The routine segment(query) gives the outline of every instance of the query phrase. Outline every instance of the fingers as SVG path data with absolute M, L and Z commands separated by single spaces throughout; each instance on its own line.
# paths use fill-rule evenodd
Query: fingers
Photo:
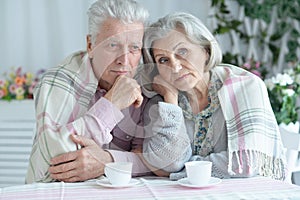
M 112 88 L 108 91 L 104 97 L 108 99 L 110 101 L 117 107 L 121 110 L 130 106 L 130 105 L 134 105 L 135 107 L 139 107 L 142 103 L 143 99 L 140 86 L 137 82 L 137 81 L 131 78 L 124 76 L 120 76 L 115 82 Z
M 61 163 L 58 165 L 54 165 L 49 167 L 48 171 L 52 174 L 58 174 L 60 173 L 69 171 L 74 169 L 75 168 L 74 161 L 71 161 L 67 163 Z
M 74 182 L 79 180 L 81 178 L 77 176 L 79 175 L 77 174 L 82 174 L 76 170 L 75 165 L 76 167 L 75 161 L 71 161 L 73 162 L 61 164 L 57 166 L 53 166 L 48 169 L 48 170 L 50 173 L 50 177 L 53 179 L 66 182 Z
M 137 97 L 134 103 L 134 107 L 137 108 L 141 106 L 143 101 L 143 96 L 139 93 L 137 96 Z
M 50 177 L 53 179 L 61 181 L 69 182 L 73 180 L 76 181 L 75 179 L 76 179 L 80 178 L 75 176 L 79 174 L 78 173 L 75 166 L 76 166 L 75 162 L 76 162 L 75 160 L 67 163 L 61 163 L 57 165 L 51 166 L 50 166 L 48 170 L 50 174 Z
M 84 181 L 93 178 L 100 176 L 104 173 L 104 165 L 109 162 L 113 162 L 112 156 L 106 151 L 101 148 L 95 143 L 90 143 L 90 140 L 82 136 L 76 136 L 72 135 L 71 137 L 73 141 L 85 147 L 81 149 L 73 152 L 60 155 L 56 157 L 51 160 L 51 165 L 48 170 L 52 179 L 61 181 L 70 182 Z
M 77 157 L 77 153 L 75 152 L 67 152 L 69 153 L 65 153 L 55 157 L 50 160 L 50 164 L 54 166 L 59 164 L 66 163 L 70 162 L 76 159 Z
M 83 147 L 89 146 L 94 144 L 95 143 L 94 140 L 90 139 L 80 135 L 71 134 L 70 136 L 73 142 L 82 146 Z

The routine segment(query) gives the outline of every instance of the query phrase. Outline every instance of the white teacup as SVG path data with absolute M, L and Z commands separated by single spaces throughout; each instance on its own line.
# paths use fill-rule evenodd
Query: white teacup
M 130 182 L 132 175 L 132 163 L 130 162 L 115 162 L 111 163 L 108 163 L 105 165 L 104 172 L 109 181 L 112 185 L 121 186 L 126 185 Z
M 186 163 L 185 164 L 186 171 L 187 175 L 187 178 L 190 183 L 194 185 L 207 185 L 211 177 L 212 162 L 208 161 L 191 161 Z

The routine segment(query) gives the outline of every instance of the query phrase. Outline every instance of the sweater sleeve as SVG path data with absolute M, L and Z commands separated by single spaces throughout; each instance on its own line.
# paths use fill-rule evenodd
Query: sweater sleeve
M 112 155 L 114 162 L 132 162 L 133 164 L 132 172 L 132 176 L 140 176 L 149 175 L 153 175 L 151 171 L 146 167 L 138 155 L 134 152 L 130 152 L 115 150 L 108 149 L 105 151 L 107 151 Z
M 162 169 L 168 172 L 173 172 L 181 170 L 183 168 L 184 164 L 190 157 L 192 153 L 191 149 L 190 140 L 188 136 L 186 131 L 185 124 L 182 111 L 180 107 L 167 103 L 161 102 L 161 96 L 156 96 L 151 99 L 146 107 L 145 112 L 145 137 L 143 148 L 143 153 L 145 160 L 153 166 L 157 168 Z

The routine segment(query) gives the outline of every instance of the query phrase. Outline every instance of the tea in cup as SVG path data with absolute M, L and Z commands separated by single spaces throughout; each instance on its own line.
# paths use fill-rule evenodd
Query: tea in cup
M 109 181 L 112 185 L 118 186 L 122 186 L 126 185 L 130 182 L 132 175 L 132 165 L 134 165 L 130 162 L 115 162 L 111 163 L 108 163 L 105 165 L 104 172 Z
M 212 162 L 208 161 L 192 161 L 185 163 L 186 172 L 187 174 L 187 178 L 190 183 L 194 185 L 204 185 L 208 184 L 211 177 Z

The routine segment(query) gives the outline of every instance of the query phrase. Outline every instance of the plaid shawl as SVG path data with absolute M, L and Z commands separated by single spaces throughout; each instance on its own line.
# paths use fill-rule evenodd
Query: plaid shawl
M 285 151 L 283 147 L 279 130 L 269 99 L 266 87 L 263 81 L 255 75 L 236 66 L 225 64 L 221 64 L 212 69 L 223 83 L 223 87 L 218 91 L 218 95 L 226 123 L 228 138 L 228 173 L 234 175 L 237 173 L 242 173 L 243 168 L 246 164 L 248 171 L 245 173 L 251 174 L 251 169 L 255 168 L 259 168 L 259 175 L 266 176 L 282 180 L 286 177 L 286 168 Z M 155 67 L 149 64 L 140 69 L 138 79 L 141 84 L 144 94 L 150 98 L 157 94 L 153 91 L 150 83 L 158 72 L 156 71 Z M 239 171 L 235 173 L 232 169 L 232 161 L 234 156 L 238 159 Z M 243 151 L 247 158 L 243 160 Z M 256 166 L 251 166 L 251 163 L 255 163 Z M 253 160 L 255 156 L 256 160 Z
M 240 68 L 230 65 L 223 64 L 213 69 L 219 77 L 223 83 L 223 87 L 220 89 L 218 94 L 226 123 L 228 135 L 228 152 L 229 156 L 236 156 L 239 163 L 239 173 L 242 169 L 242 166 L 246 165 L 249 170 L 251 169 L 250 164 L 254 154 L 256 154 L 256 166 L 259 170 L 259 175 L 268 176 L 277 179 L 283 180 L 286 174 L 285 159 L 285 154 L 278 126 L 269 100 L 267 91 L 264 82 L 256 76 Z M 228 164 L 228 169 L 230 174 L 235 174 L 232 170 L 232 159 L 229 157 Z M 246 157 L 246 163 L 243 163 L 242 152 L 245 152 Z
M 86 62 L 81 62 L 87 58 L 85 52 L 76 52 L 68 57 L 57 67 L 51 68 L 47 70 L 39 84 L 37 86 L 34 93 L 37 123 L 36 128 L 36 133 L 29 161 L 29 165 L 26 178 L 26 183 L 37 182 L 48 182 L 53 181 L 48 171 L 50 164 L 49 162 L 51 158 L 62 153 L 76 150 L 76 146 L 69 137 L 69 132 L 74 132 L 71 130 L 76 130 L 80 134 L 91 137 L 85 126 L 84 122 L 80 117 L 86 113 L 90 102 L 95 93 L 98 83 L 91 67 L 86 67 Z

